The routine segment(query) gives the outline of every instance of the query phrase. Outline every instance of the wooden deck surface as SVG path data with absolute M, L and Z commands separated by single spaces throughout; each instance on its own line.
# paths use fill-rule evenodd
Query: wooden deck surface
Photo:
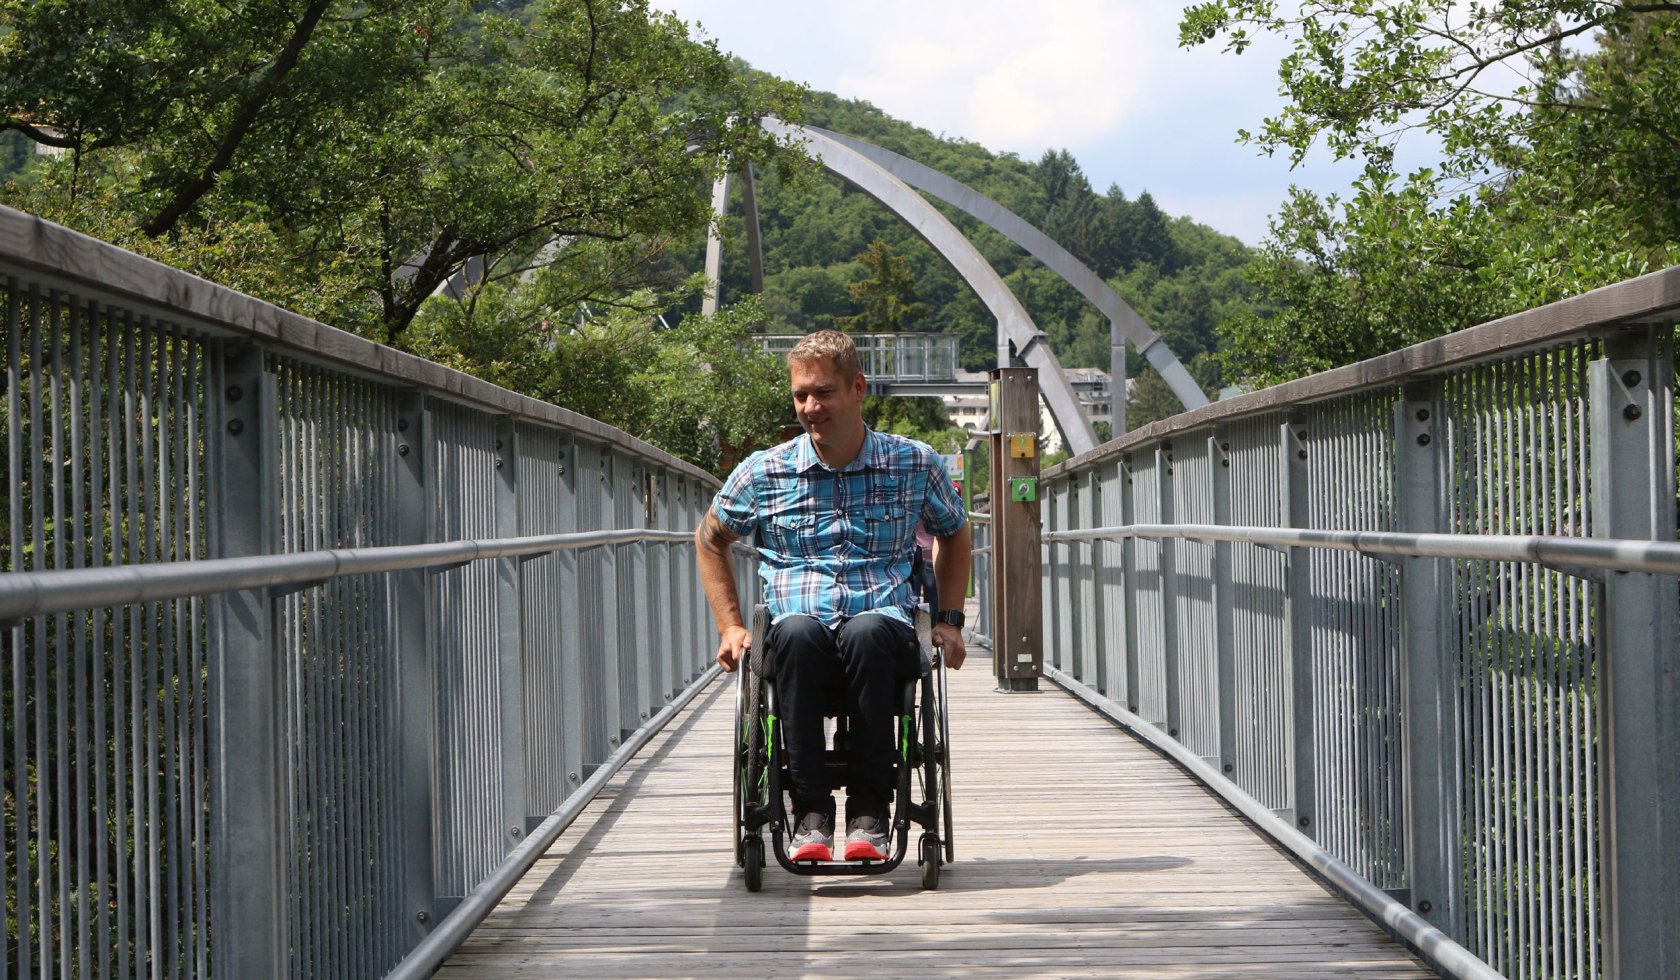
M 443 977 L 909 976 L 942 975 L 1193 977 L 1426 977 L 1432 973 L 1358 911 L 1334 896 L 1182 771 L 1054 687 L 1037 694 L 998 694 L 982 650 L 967 670 L 951 674 L 956 863 L 944 867 L 939 891 L 923 892 L 913 853 L 890 877 L 806 878 L 767 866 L 763 891 L 748 894 L 732 857 L 729 757 L 734 678 L 724 678 L 705 691 L 618 775 L 437 975 Z

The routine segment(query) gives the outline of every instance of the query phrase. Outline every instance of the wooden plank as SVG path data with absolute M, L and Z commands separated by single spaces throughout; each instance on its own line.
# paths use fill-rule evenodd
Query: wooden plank
M 729 679 L 704 694 L 612 782 L 440 971 L 439 977 L 788 975 L 951 973 L 1134 976 L 1428 977 L 1432 973 L 1362 914 L 1334 896 L 1213 796 L 1164 759 L 1059 691 L 1004 694 L 982 668 L 952 674 L 957 859 L 934 892 L 921 891 L 913 856 L 889 877 L 805 878 L 768 867 L 761 893 L 748 893 L 732 860 L 729 763 L 733 700 Z

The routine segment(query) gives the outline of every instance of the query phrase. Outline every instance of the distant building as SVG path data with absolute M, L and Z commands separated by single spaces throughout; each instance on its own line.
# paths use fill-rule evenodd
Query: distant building
M 1093 368 L 1063 368 L 1064 373 L 1085 416 L 1094 425 L 1099 422 L 1108 424 L 1112 431 L 1111 377 L 1107 372 Z M 942 401 L 956 426 L 978 433 L 990 431 L 989 398 L 983 389 L 978 393 L 942 396 Z M 1065 443 L 1048 407 L 1041 399 L 1040 406 L 1041 417 L 1040 429 L 1044 434 L 1042 452 L 1049 453 L 1063 450 Z M 987 380 L 987 372 L 968 372 L 959 370 L 955 373 L 957 382 L 984 384 Z

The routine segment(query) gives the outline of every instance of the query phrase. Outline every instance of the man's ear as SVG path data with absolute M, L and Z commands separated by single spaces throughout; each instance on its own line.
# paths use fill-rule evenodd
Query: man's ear
M 855 394 L 861 397 L 866 393 L 867 387 L 866 377 L 860 369 L 854 376 L 853 386 Z

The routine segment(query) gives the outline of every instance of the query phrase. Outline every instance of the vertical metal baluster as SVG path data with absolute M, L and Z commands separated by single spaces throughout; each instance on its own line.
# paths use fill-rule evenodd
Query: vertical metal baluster
M 56 860 L 42 860 L 43 869 L 54 870 L 56 879 L 56 914 L 45 914 L 42 921 L 53 923 L 58 948 L 57 961 L 65 972 L 71 971 L 74 958 L 70 917 L 71 899 L 72 855 L 77 849 L 70 834 L 71 776 L 69 697 L 67 682 L 71 669 L 69 644 L 70 618 L 65 612 L 53 616 L 52 642 L 54 653 L 52 724 L 53 739 L 52 796 L 56 813 L 55 842 Z M 51 461 L 50 492 L 49 500 L 52 525 L 50 548 L 52 569 L 66 569 L 66 515 L 63 480 L 74 460 L 66 456 L 64 439 L 67 423 L 64 413 L 64 326 L 61 313 L 67 299 L 54 292 L 49 298 L 49 353 L 47 453 Z M 47 827 L 44 822 L 40 834 L 44 846 L 48 840 Z M 47 783 L 45 771 L 41 776 L 42 791 Z M 49 974 L 52 963 L 43 956 Z M 50 945 L 43 935 L 43 949 Z
M 0 745 L 0 751 L 11 750 L 13 782 L 10 790 L 14 804 L 4 811 L 4 825 L 10 824 L 11 846 L 0 858 L 0 869 L 9 881 L 16 881 L 16 919 L 18 935 L 17 976 L 28 977 L 33 971 L 29 939 L 29 901 L 27 884 L 30 876 L 27 825 L 27 719 L 23 703 L 26 680 L 26 632 L 22 620 L 7 626 L 11 685 L 8 709 L 12 719 L 13 737 L 10 746 Z M 24 569 L 23 530 L 23 495 L 19 490 L 23 457 L 22 432 L 21 305 L 17 281 L 9 276 L 5 281 L 5 338 L 6 350 L 5 377 L 7 464 L 8 561 L 1 571 L 14 572 Z M 0 978 L 10 978 L 12 961 L 10 956 L 0 958 Z
M 100 823 L 97 837 L 88 837 L 93 854 L 97 920 L 94 959 L 90 968 L 84 968 L 84 975 L 107 976 L 112 970 L 113 947 L 110 914 L 114 891 L 111 880 L 109 832 L 105 825 L 113 813 L 109 791 L 109 754 L 107 704 L 106 657 L 110 649 L 105 637 L 106 612 L 103 606 L 91 612 L 90 689 L 92 693 L 92 723 L 89 754 L 93 775 L 93 812 L 106 816 Z M 105 362 L 115 349 L 107 340 L 115 321 L 113 312 L 107 308 L 95 314 L 91 327 L 88 359 L 89 389 L 87 401 L 89 431 L 87 441 L 91 456 L 88 472 L 90 532 L 95 538 L 89 550 L 91 567 L 100 567 L 106 563 L 105 534 L 116 535 L 115 523 L 105 518 L 105 501 L 101 483 L 105 473 L 105 440 L 110 437 L 109 421 L 114 415 L 107 406 L 112 388 Z
M 63 930 L 68 944 L 75 952 L 75 974 L 84 977 L 91 976 L 92 936 L 89 923 L 90 895 L 95 885 L 90 875 L 93 847 L 89 815 L 91 804 L 91 749 L 89 737 L 90 661 L 89 611 L 77 611 L 74 615 L 73 681 L 74 685 L 75 787 L 73 836 L 76 858 L 74 922 Z M 89 564 L 87 536 L 92 525 L 87 504 L 86 475 L 83 465 L 88 447 L 84 440 L 86 368 L 86 339 L 89 321 L 98 315 L 95 310 L 76 299 L 71 307 L 70 343 L 70 368 L 68 379 L 70 457 L 65 471 L 71 474 L 70 526 L 72 546 L 71 567 L 86 568 Z M 67 970 L 72 961 L 65 956 Z
M 181 771 L 179 767 L 178 712 L 178 655 L 177 630 L 180 601 L 172 600 L 156 605 L 161 643 L 156 656 L 162 713 L 159 765 L 160 818 L 163 828 L 164 896 L 160 953 L 166 974 L 175 974 L 180 965 L 179 939 L 185 934 L 180 888 L 183 853 L 180 838 Z M 176 561 L 174 514 L 178 489 L 175 484 L 174 421 L 179 408 L 175 398 L 179 383 L 178 339 L 167 324 L 157 325 L 158 354 L 156 364 L 158 378 L 155 423 L 158 495 L 156 542 L 158 561 Z
M 48 843 L 48 740 L 51 731 L 46 713 L 49 702 L 44 665 L 48 656 L 48 618 L 38 616 L 32 621 L 35 649 L 31 673 L 35 695 L 35 724 L 33 754 L 38 769 L 32 793 L 28 789 L 18 797 L 20 816 L 33 799 L 35 812 L 33 841 L 38 849 L 34 863 L 37 891 L 33 922 L 40 934 L 36 949 L 41 961 L 40 971 L 44 977 L 54 972 L 51 940 L 52 874 Z M 43 380 L 42 300 L 37 288 L 30 288 L 29 430 L 30 474 L 29 504 L 32 554 L 31 570 L 40 571 L 46 567 L 47 547 L 44 512 L 48 505 L 42 459 L 44 451 Z M 30 882 L 27 876 L 19 881 L 20 901 Z M 31 922 L 30 915 L 20 915 L 20 936 L 22 924 Z

